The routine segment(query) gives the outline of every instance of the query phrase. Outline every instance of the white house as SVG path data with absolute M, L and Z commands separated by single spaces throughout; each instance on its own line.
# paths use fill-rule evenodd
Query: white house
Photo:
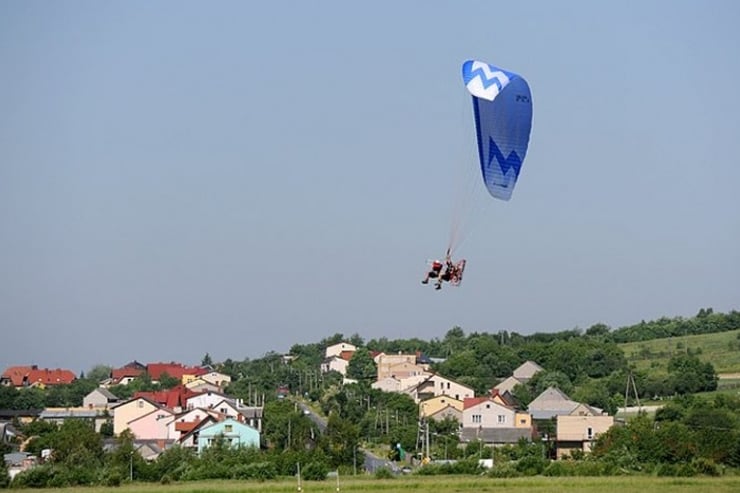
M 186 409 L 196 409 L 194 408 L 213 409 L 218 404 L 226 399 L 230 399 L 230 397 L 220 392 L 208 391 L 188 398 L 186 401 Z
M 325 358 L 329 358 L 340 355 L 343 352 L 356 352 L 356 346 L 347 342 L 341 342 L 327 347 L 325 351 Z
M 512 428 L 516 426 L 516 422 L 515 418 L 516 414 L 515 410 L 506 406 L 497 403 L 493 398 L 487 396 L 485 397 L 465 399 L 462 416 L 462 426 L 470 428 Z
M 221 388 L 225 387 L 231 383 L 231 377 L 223 373 L 215 371 L 211 371 L 199 376 L 199 378 L 207 382 L 215 385 Z
M 431 374 L 409 391 L 409 395 L 417 402 L 438 396 L 445 395 L 461 401 L 465 399 L 474 397 L 474 389 L 437 374 Z
M 83 398 L 83 407 L 90 409 L 106 409 L 118 403 L 119 399 L 106 388 L 102 387 L 98 387 L 92 391 Z

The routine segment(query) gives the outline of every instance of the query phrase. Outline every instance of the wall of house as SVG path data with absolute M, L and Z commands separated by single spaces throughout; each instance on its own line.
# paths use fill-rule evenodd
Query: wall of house
M 207 382 L 211 383 L 220 387 L 224 387 L 231 382 L 231 376 L 217 372 L 211 372 L 200 376 L 201 379 Z
M 593 441 L 601 434 L 604 433 L 614 424 L 614 420 L 613 416 L 579 416 L 557 416 L 556 427 L 556 439 L 558 443 L 563 442 L 578 442 L 582 444 L 581 449 L 585 452 L 590 452 Z
M 416 366 L 416 355 L 390 355 L 384 354 L 379 356 L 377 363 L 377 369 L 378 373 L 377 378 L 380 379 L 393 375 L 391 368 L 398 365 L 406 364 Z M 426 369 L 419 366 L 421 372 Z
M 329 361 L 328 368 L 331 371 L 336 371 L 343 375 L 346 375 L 349 362 L 340 358 L 334 358 Z
M 160 409 L 138 419 L 134 420 L 129 423 L 129 430 L 139 439 L 160 439 L 177 438 L 173 436 L 169 436 L 168 424 L 171 422 L 174 414 L 164 409 Z
M 492 401 L 485 401 L 463 411 L 463 427 L 470 428 L 475 428 L 479 427 L 486 428 L 515 428 L 515 413 L 512 409 L 499 405 Z M 478 420 L 476 416 L 480 417 Z
M 212 392 L 208 392 L 203 394 L 202 394 L 191 397 L 186 401 L 186 405 L 187 409 L 202 408 L 208 409 L 212 408 L 224 400 L 225 396 L 223 394 Z
M 420 408 L 420 416 L 429 416 L 436 413 L 442 409 L 451 406 L 458 409 L 461 414 L 463 407 L 463 402 L 448 396 L 438 396 L 422 402 L 419 404 Z
M 462 411 L 451 406 L 447 406 L 441 409 L 430 415 L 429 414 L 429 419 L 437 421 L 442 421 L 449 418 L 453 419 L 460 423 L 462 422 Z
M 260 436 L 258 430 L 230 419 L 207 427 L 201 430 L 198 439 L 198 450 L 200 452 L 212 442 L 217 436 L 223 436 L 225 440 L 229 441 L 232 446 L 259 447 L 260 441 Z
M 94 391 L 89 394 L 83 398 L 83 407 L 88 408 L 103 408 L 107 407 L 108 403 L 107 397 L 106 397 L 99 392 Z
M 158 408 L 146 400 L 139 398 L 128 402 L 114 408 L 113 413 L 114 433 L 117 435 L 128 428 L 128 423 L 138 417 L 142 416 L 151 412 Z
M 532 425 L 531 420 L 531 415 L 526 412 L 515 412 L 515 428 L 531 428 Z

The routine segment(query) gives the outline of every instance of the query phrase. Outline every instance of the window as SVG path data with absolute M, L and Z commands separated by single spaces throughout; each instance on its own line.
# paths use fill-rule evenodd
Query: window
M 449 391 L 450 387 L 450 382 L 447 382 L 447 388 Z
M 587 437 L 588 439 L 592 439 L 593 437 L 593 431 L 592 427 L 588 427 L 587 432 Z
M 144 401 L 140 399 L 139 399 L 137 403 L 139 408 L 143 408 L 144 406 Z
M 486 409 L 490 409 L 490 404 L 486 404 Z
M 504 415 L 498 415 L 497 417 L 499 425 L 500 424 L 505 424 L 506 422 L 506 416 Z
M 482 421 L 482 416 L 480 415 L 472 415 L 472 422 L 475 423 L 481 423 Z
M 233 430 L 233 425 L 227 424 L 228 425 L 224 425 L 224 431 L 227 433 L 231 433 Z

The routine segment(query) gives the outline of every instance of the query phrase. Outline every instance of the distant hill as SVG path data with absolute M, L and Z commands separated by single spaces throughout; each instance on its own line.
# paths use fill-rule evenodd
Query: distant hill
M 677 353 L 689 353 L 698 356 L 702 361 L 712 363 L 718 373 L 740 373 L 740 330 L 734 330 L 723 332 L 671 337 L 635 342 L 622 343 L 618 344 L 630 364 L 634 364 L 639 370 L 651 369 L 657 372 L 665 373 L 669 359 Z

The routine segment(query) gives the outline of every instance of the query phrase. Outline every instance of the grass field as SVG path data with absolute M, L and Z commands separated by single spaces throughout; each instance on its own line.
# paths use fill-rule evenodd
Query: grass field
M 736 374 L 740 373 L 740 330 L 726 332 L 676 337 L 639 342 L 618 344 L 623 351 L 628 361 L 640 370 L 650 369 L 661 372 L 666 371 L 668 361 L 673 355 L 690 350 L 694 353 L 698 350 L 702 351 L 697 356 L 703 361 L 712 363 L 718 373 L 725 373 Z
M 734 493 L 740 491 L 740 476 L 727 476 L 716 478 L 662 478 L 647 476 L 631 477 L 536 477 L 503 479 L 463 476 L 443 476 L 421 477 L 412 476 L 383 480 L 379 480 L 369 477 L 340 479 L 338 485 L 335 480 L 320 482 L 306 482 L 302 484 L 302 493 L 323 492 L 373 492 L 398 493 L 411 491 L 445 493 L 468 492 L 559 493 L 565 491 L 572 493 L 674 493 L 691 492 Z M 216 481 L 170 484 L 166 485 L 152 484 L 134 484 L 113 488 L 68 488 L 64 492 L 81 491 L 88 493 L 208 493 L 251 492 L 286 493 L 298 491 L 295 479 L 263 482 Z M 49 490 L 23 490 L 27 492 L 35 491 L 48 493 Z

